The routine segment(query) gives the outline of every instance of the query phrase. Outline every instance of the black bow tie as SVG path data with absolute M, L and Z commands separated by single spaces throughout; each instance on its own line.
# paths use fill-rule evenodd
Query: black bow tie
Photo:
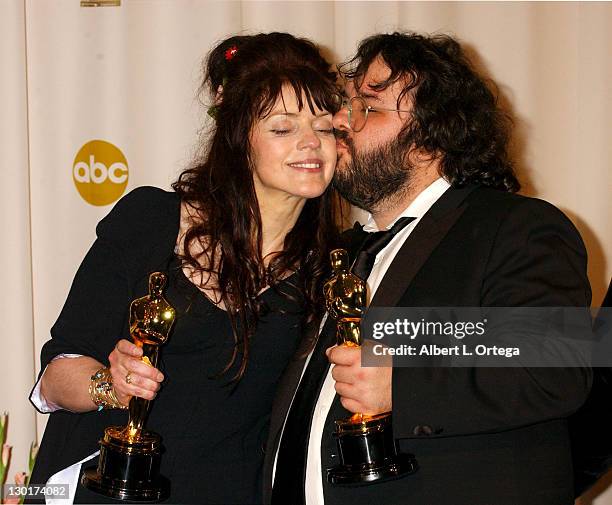
M 374 265 L 377 254 L 388 245 L 395 235 L 410 223 L 416 219 L 415 217 L 402 217 L 388 230 L 373 232 L 365 232 L 359 223 L 355 223 L 355 228 L 359 225 L 367 236 L 357 254 L 352 268 L 352 272 L 363 280 L 367 280 Z

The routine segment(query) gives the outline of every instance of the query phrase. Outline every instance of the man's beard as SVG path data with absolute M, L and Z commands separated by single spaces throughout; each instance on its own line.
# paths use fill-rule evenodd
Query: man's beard
M 338 136 L 346 146 L 351 157 L 341 169 L 336 168 L 333 180 L 333 185 L 348 202 L 371 213 L 378 208 L 382 202 L 400 199 L 408 189 L 412 172 L 412 168 L 406 158 L 406 150 L 397 137 L 388 143 L 365 152 L 357 153 L 351 138 L 341 132 Z

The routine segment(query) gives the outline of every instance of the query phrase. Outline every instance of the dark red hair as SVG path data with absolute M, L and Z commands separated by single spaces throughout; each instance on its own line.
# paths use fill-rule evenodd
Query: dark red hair
M 311 323 L 317 319 L 323 306 L 321 285 L 326 269 L 329 245 L 336 233 L 332 189 L 328 188 L 322 196 L 307 201 L 294 227 L 285 238 L 284 249 L 275 255 L 266 268 L 262 254 L 262 222 L 253 181 L 253 169 L 250 159 L 250 133 L 253 125 L 271 111 L 284 86 L 288 86 L 295 92 L 300 110 L 307 105 L 314 113 L 314 106 L 334 113 L 337 106 L 336 76 L 313 42 L 284 33 L 270 33 L 228 38 L 213 48 L 206 61 L 203 88 L 213 99 L 215 121 L 205 153 L 199 163 L 183 172 L 173 186 L 177 193 L 196 210 L 200 219 L 188 229 L 184 239 L 184 261 L 206 278 L 212 272 L 216 277 L 216 289 L 230 316 L 235 340 L 234 353 L 224 372 L 234 365 L 238 355 L 243 356 L 235 379 L 242 376 L 248 361 L 250 340 L 264 308 L 256 296 L 265 286 L 275 286 L 288 272 L 297 271 L 295 284 L 304 308 L 304 323 Z M 201 255 L 191 253 L 198 245 L 205 251 Z

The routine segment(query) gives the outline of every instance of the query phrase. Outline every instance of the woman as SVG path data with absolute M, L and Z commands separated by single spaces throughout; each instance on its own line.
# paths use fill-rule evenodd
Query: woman
M 213 95 L 215 124 L 204 160 L 181 174 L 170 193 L 152 188 L 139 188 L 123 198 L 97 228 L 98 237 L 77 273 L 69 297 L 42 353 L 42 376 L 33 394 L 57 411 L 50 418 L 31 483 L 43 483 L 58 470 L 82 460 L 98 449 L 98 441 L 107 425 L 126 425 L 125 407 L 132 395 L 154 400 L 145 426 L 164 437 L 160 472 L 171 481 L 170 503 L 256 503 L 260 501 L 260 470 L 267 424 L 276 382 L 296 349 L 305 328 L 316 323 L 321 305 L 321 286 L 334 226 L 329 185 L 336 159 L 332 117 L 336 104 L 335 75 L 312 43 L 287 34 L 273 33 L 228 38 L 211 51 L 206 65 L 204 87 Z M 127 312 L 130 301 L 146 294 L 149 272 L 166 271 L 169 278 L 165 296 L 177 313 L 174 330 L 162 350 L 158 368 L 148 367 L 138 360 L 140 351 L 128 341 Z M 89 392 L 90 385 L 100 376 L 112 377 L 113 392 L 102 399 Z M 111 502 L 78 484 L 75 502 Z M 97 465 L 97 457 L 82 466 Z

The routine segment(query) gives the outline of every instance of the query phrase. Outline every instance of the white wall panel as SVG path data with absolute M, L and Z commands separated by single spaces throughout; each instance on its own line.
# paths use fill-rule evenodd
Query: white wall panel
M 10 440 L 16 446 L 15 463 L 25 456 L 30 439 L 35 436 L 32 411 L 26 398 L 38 363 L 38 353 L 62 305 L 79 262 L 93 240 L 95 224 L 112 206 L 92 206 L 77 193 L 72 176 L 74 158 L 82 145 L 96 138 L 111 142 L 124 153 L 130 171 L 126 191 L 146 183 L 166 188 L 192 159 L 206 115 L 197 98 L 202 59 L 215 42 L 231 34 L 279 30 L 314 39 L 336 63 L 352 55 L 359 39 L 376 32 L 400 29 L 424 32 L 450 32 L 462 40 L 481 68 L 500 85 L 502 104 L 512 111 L 516 121 L 515 152 L 526 193 L 542 197 L 562 208 L 580 229 L 588 247 L 595 305 L 600 302 L 612 272 L 611 193 L 612 125 L 612 4 L 604 2 L 419 2 L 124 0 L 121 7 L 81 8 L 78 0 L 5 0 L 0 3 L 0 64 L 6 69 L 0 82 L 0 159 L 3 179 L 1 203 L 8 247 L 1 248 L 5 333 L 0 336 L 0 411 L 8 407 L 13 418 Z M 612 496 L 601 496 L 596 505 L 612 504 Z
M 24 5 L 22 0 L 5 0 L 0 3 L 0 32 L 2 36 L 0 47 L 0 67 L 2 71 L 0 82 L 0 174 L 0 214 L 2 218 L 2 246 L 0 250 L 0 320 L 2 324 L 0 335 L 0 415 L 6 410 L 9 414 L 8 436 L 7 443 L 13 447 L 12 462 L 6 483 L 12 483 L 14 474 L 27 469 L 30 443 L 36 441 L 35 418 L 34 412 L 27 399 L 34 376 L 31 266 L 30 262 L 29 187 L 26 78 L 26 51 Z

